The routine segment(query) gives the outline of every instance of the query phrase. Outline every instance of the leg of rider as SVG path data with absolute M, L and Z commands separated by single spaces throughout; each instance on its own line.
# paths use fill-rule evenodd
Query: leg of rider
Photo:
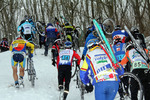
M 120 100 L 123 99 L 123 87 L 122 89 L 123 84 L 122 86 L 123 82 L 121 81 L 123 80 L 122 78 L 119 84 L 119 87 L 118 92 L 120 96 Z
M 16 85 L 17 83 L 18 85 L 18 79 L 17 70 L 17 66 L 14 66 L 12 67 L 13 71 L 13 77 Z
M 24 68 L 20 67 L 20 74 L 19 75 L 22 80 L 24 76 Z
M 131 92 L 131 100 L 138 100 L 137 96 L 139 87 L 137 81 L 136 81 L 133 79 L 131 79 L 131 84 L 130 88 Z M 137 69 L 132 71 L 133 74 L 138 76 L 137 73 L 138 75 L 138 70 Z
M 64 99 L 66 99 L 69 92 L 69 86 L 71 79 L 71 66 L 70 65 L 68 66 L 64 66 L 66 67 L 65 72 L 65 86 L 64 95 Z
M 144 85 L 145 87 L 145 100 L 150 100 L 150 72 L 148 70 L 148 73 L 146 75 L 146 85 Z
M 63 89 L 63 80 L 65 76 L 64 77 L 63 66 L 59 66 L 58 69 L 58 81 L 59 87 L 58 85 L 59 89 L 59 90 Z
M 148 72 L 143 69 L 141 69 L 140 71 L 139 78 L 142 80 L 140 80 L 142 84 L 143 87 L 145 100 L 150 100 L 149 92 L 150 94 L 149 90 L 150 92 L 150 84 L 149 86 L 150 78 L 149 80 L 150 76 L 148 74 L 150 73 Z
M 108 92 L 107 93 L 106 100 L 114 100 L 118 90 L 119 86 L 118 82 L 119 83 L 118 81 L 109 81 L 111 82 L 105 81 L 109 84 L 107 88 L 108 90 L 107 89 Z
M 26 62 L 26 57 L 23 57 L 22 55 L 22 60 L 20 61 L 23 61 L 19 63 L 20 67 L 20 75 L 19 73 L 20 78 L 22 78 L 23 80 L 24 74 L 24 70 Z
M 11 61 L 13 72 L 13 77 L 16 85 L 17 83 L 18 85 L 18 81 L 17 68 L 18 62 L 15 62 L 14 59 L 14 54 L 11 59 Z
M 51 38 L 47 38 L 45 46 L 45 54 L 44 52 L 45 56 L 47 56 L 48 52 L 48 48 L 51 40 Z

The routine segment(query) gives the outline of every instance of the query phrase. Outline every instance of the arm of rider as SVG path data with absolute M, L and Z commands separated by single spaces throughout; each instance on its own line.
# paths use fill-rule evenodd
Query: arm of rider
M 56 62 L 55 59 L 52 59 L 52 65 L 55 67 Z

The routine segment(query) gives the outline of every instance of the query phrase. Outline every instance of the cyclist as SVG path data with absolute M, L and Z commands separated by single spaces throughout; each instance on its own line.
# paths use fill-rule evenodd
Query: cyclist
M 122 43 L 125 43 L 125 38 L 128 36 L 128 33 L 125 30 L 121 30 L 121 26 L 120 25 L 115 26 L 115 31 L 112 33 L 112 40 L 114 40 L 113 42 L 115 41 L 115 39 L 117 39 L 117 38 L 121 38 L 122 41 Z M 113 44 L 114 44 L 114 43 Z
M 66 100 L 67 96 L 69 92 L 69 86 L 71 78 L 71 71 L 72 67 L 71 69 L 73 59 L 74 57 L 78 60 L 77 63 L 78 67 L 79 65 L 81 60 L 79 55 L 73 50 L 71 49 L 72 45 L 73 44 L 69 41 L 66 41 L 64 44 L 65 49 L 59 52 L 59 59 L 57 60 L 58 62 L 58 73 L 59 89 L 62 90 L 63 88 L 63 81 L 65 77 L 65 84 L 64 95 L 63 93 L 64 97 L 63 100 Z
M 116 38 L 118 39 L 115 39 L 113 47 L 112 45 L 113 49 L 115 55 L 118 62 L 120 63 L 123 58 L 125 55 L 125 49 L 126 43 L 122 43 L 122 42 L 121 38 Z M 123 94 L 123 90 L 121 85 L 120 87 L 121 84 L 119 84 L 119 90 L 118 91 L 120 96 L 120 100 L 124 100 Z M 127 85 L 128 81 L 127 83 L 128 79 L 127 78 L 123 80 L 123 78 L 121 81 L 124 85 L 125 90 L 128 92 L 127 89 L 128 91 L 128 83 Z M 127 63 L 126 67 L 123 69 L 128 72 L 129 72 L 130 64 L 131 63 Z
M 134 25 L 131 29 L 131 32 L 133 36 L 136 40 L 138 44 L 139 44 L 144 48 L 146 48 L 145 38 L 143 34 L 138 31 L 140 30 L 136 27 Z M 126 40 L 127 42 L 131 40 L 129 36 Z
M 59 55 L 58 55 L 60 51 L 60 50 L 63 46 L 62 47 L 63 41 L 60 39 L 56 39 L 52 47 L 52 51 L 51 49 L 52 55 L 52 64 L 54 67 L 58 58 L 59 60 Z M 57 70 L 58 68 L 58 61 L 57 63 Z
M 74 27 L 67 22 L 66 22 L 64 27 L 65 33 L 66 31 L 67 40 L 72 42 L 72 37 L 73 31 L 76 29 Z
M 1 52 L 3 52 L 9 50 L 9 47 L 7 38 L 1 38 L 4 39 L 0 42 L 0 46 Z
M 93 85 L 95 86 L 95 100 L 114 100 L 115 97 L 117 93 L 119 86 L 119 75 L 121 75 L 125 72 L 124 71 L 122 67 L 122 72 L 120 69 L 118 64 L 113 64 L 108 54 L 103 47 L 102 43 L 101 45 L 99 41 L 100 40 L 95 39 L 91 39 L 87 44 L 87 46 L 89 50 L 89 52 L 87 52 L 86 57 L 84 60 L 83 64 L 80 71 L 80 78 L 82 82 L 86 85 L 85 88 L 87 91 L 88 92 L 92 92 L 93 88 L 92 84 Z M 91 83 L 91 79 L 90 81 L 91 77 L 92 78 L 92 82 Z M 91 74 L 88 73 L 90 72 Z
M 22 34 L 20 35 L 26 40 L 32 43 L 33 43 L 34 33 L 35 35 L 34 26 L 28 21 L 30 20 L 26 19 L 25 22 L 22 23 L 18 26 L 17 31 L 21 33 L 18 35 Z
M 79 35 L 77 28 L 76 30 L 75 26 L 71 25 L 67 22 L 66 22 L 64 27 L 65 33 L 66 31 L 67 41 L 71 41 L 72 43 L 73 49 L 75 45 L 76 44 L 79 48 L 78 37 L 78 33 Z M 75 41 L 73 40 L 76 39 Z
M 146 60 L 143 56 L 133 44 L 132 41 L 130 41 L 126 43 L 126 52 L 124 57 L 121 62 L 121 65 L 125 65 L 128 61 L 131 63 L 130 73 L 131 72 L 137 76 L 140 80 L 142 85 L 143 85 L 144 90 L 144 94 L 145 100 L 150 100 L 150 94 L 149 96 L 150 91 L 150 87 L 149 82 L 150 84 L 150 78 L 149 65 L 148 63 L 150 62 L 146 61 Z M 135 80 L 131 80 L 131 84 L 134 84 L 130 86 L 131 90 L 130 88 L 131 91 L 131 100 L 138 100 L 137 97 L 138 90 L 138 86 Z M 149 51 L 146 49 L 144 49 L 145 51 L 148 55 L 149 57 Z
M 12 42 L 10 47 L 10 51 L 12 51 L 11 63 L 12 65 L 13 72 L 13 76 L 15 83 L 15 85 L 18 89 L 19 85 L 23 85 L 24 70 L 26 61 L 26 47 L 32 48 L 31 49 L 31 54 L 29 56 L 30 58 L 33 57 L 34 47 L 34 45 L 29 42 L 25 40 L 20 37 L 16 37 L 18 38 Z M 17 67 L 19 63 L 20 71 L 19 76 L 20 78 L 18 79 L 22 82 L 19 83 L 18 81 L 17 68 Z
M 54 26 L 50 23 L 48 23 L 45 30 L 46 42 L 45 46 L 45 50 L 44 55 L 47 56 L 48 54 L 48 47 L 51 42 L 51 44 L 52 46 L 54 42 L 57 38 L 57 34 L 59 33 L 57 29 L 58 28 L 52 27 Z

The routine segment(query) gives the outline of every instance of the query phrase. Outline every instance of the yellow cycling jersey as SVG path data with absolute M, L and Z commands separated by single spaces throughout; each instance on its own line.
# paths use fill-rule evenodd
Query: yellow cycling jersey
M 11 43 L 10 47 L 10 51 L 14 52 L 17 51 L 26 52 L 26 47 L 30 47 L 31 49 L 31 53 L 35 52 L 34 51 L 34 45 L 31 43 L 27 41 L 22 39 L 17 39 L 19 40 L 15 40 Z

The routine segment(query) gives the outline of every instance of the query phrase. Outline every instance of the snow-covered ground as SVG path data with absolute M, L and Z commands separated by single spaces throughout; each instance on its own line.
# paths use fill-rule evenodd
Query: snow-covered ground
M 11 52 L 9 51 L 1 53 L 0 54 L 0 94 L 0 100 L 59 100 L 59 94 L 60 94 L 57 88 L 58 84 L 57 83 L 57 68 L 51 65 L 51 60 L 50 49 L 49 51 L 49 55 L 46 57 L 43 55 L 44 49 L 36 49 L 36 56 L 35 53 L 33 58 L 35 67 L 37 73 L 37 77 L 38 79 L 36 80 L 35 87 L 32 87 L 30 82 L 28 81 L 27 72 L 25 72 L 24 81 L 25 86 L 26 87 L 17 89 L 13 87 L 9 87 L 9 85 L 13 84 L 14 82 L 12 74 L 11 61 Z M 70 84 L 70 89 L 69 94 L 67 98 L 67 100 L 80 100 L 80 92 L 78 88 L 76 88 L 76 84 L 75 81 L 72 80 Z M 85 95 L 85 100 L 95 100 L 94 97 L 94 92 L 86 94 Z M 80 57 L 82 52 L 79 52 Z M 81 60 L 81 66 L 83 62 Z M 118 98 L 114 100 L 119 100 L 119 98 Z M 83 48 L 81 48 L 81 51 L 82 51 Z
M 57 68 L 51 65 L 50 51 L 49 50 L 49 55 L 46 57 L 43 55 L 44 49 L 36 49 L 37 56 L 35 54 L 33 58 L 35 67 L 37 73 L 37 77 L 38 79 L 36 80 L 35 87 L 32 87 L 30 82 L 28 81 L 27 72 L 25 72 L 24 81 L 25 87 L 23 88 L 17 89 L 13 87 L 7 87 L 11 84 L 14 83 L 13 76 L 12 77 L 11 59 L 11 52 L 9 51 L 2 53 L 0 53 L 0 93 L 0 100 L 59 100 L 59 92 L 57 88 L 58 84 L 57 79 Z M 80 92 L 78 88 L 76 88 L 76 84 L 75 81 L 72 80 L 70 84 L 70 88 L 69 95 L 68 94 L 67 100 L 80 100 Z M 86 94 L 85 95 L 85 100 L 94 100 L 94 92 Z M 81 56 L 81 53 L 80 54 Z

